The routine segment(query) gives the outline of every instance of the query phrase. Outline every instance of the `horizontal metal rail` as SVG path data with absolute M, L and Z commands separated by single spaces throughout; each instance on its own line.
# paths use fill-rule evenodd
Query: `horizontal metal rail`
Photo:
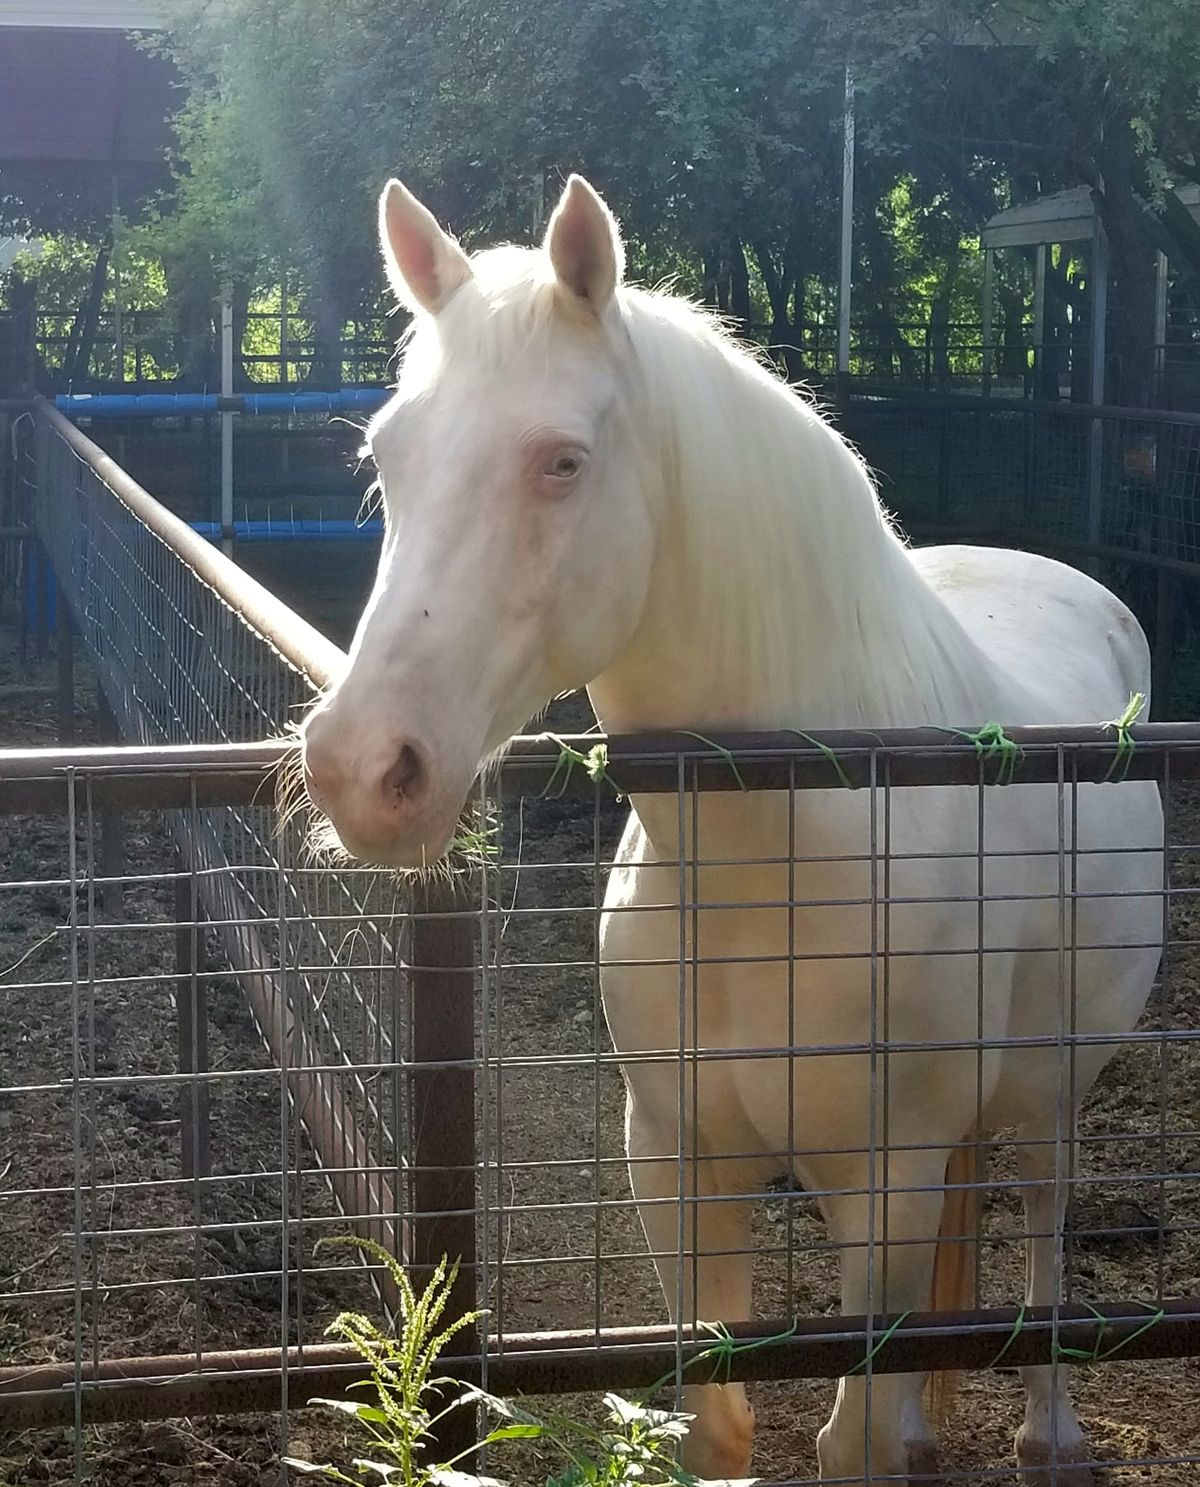
M 770 791 L 869 787 L 873 781 L 899 788 L 996 783 L 1002 766 L 967 729 L 921 729 L 825 730 L 807 735 L 788 732 L 718 733 L 699 741 L 694 734 L 522 736 L 513 739 L 499 771 L 507 787 L 532 794 L 592 794 L 598 786 L 582 767 L 567 767 L 565 750 L 580 754 L 604 745 L 608 780 L 622 793 L 672 793 L 679 788 L 679 764 L 686 766 L 685 787 L 702 792 Z M 62 809 L 68 780 L 85 781 L 96 806 L 154 809 L 225 805 L 273 805 L 272 778 L 297 747 L 283 740 L 251 743 L 22 750 L 0 750 L 0 814 L 51 813 Z M 1112 724 L 1012 727 L 1004 733 L 1021 752 L 1012 766 L 1011 783 L 1099 783 L 1130 779 L 1200 779 L 1200 726 L 1189 722 L 1139 725 L 1127 731 L 1131 749 L 1121 745 Z
M 1152 1304 L 1119 1301 L 1042 1308 L 998 1308 L 967 1312 L 912 1313 L 899 1318 L 830 1317 L 731 1324 L 727 1330 L 735 1346 L 727 1349 L 709 1332 L 694 1333 L 663 1326 L 510 1333 L 502 1351 L 457 1355 L 444 1366 L 455 1379 L 501 1394 L 551 1395 L 608 1389 L 635 1390 L 673 1383 L 679 1366 L 696 1382 L 837 1378 L 861 1369 L 868 1356 L 874 1374 L 1160 1359 L 1200 1355 L 1200 1296 Z M 75 1419 L 75 1389 L 81 1384 L 84 1423 L 250 1412 L 278 1407 L 285 1366 L 289 1409 L 345 1394 L 370 1374 L 352 1347 L 320 1344 L 283 1353 L 279 1348 L 207 1352 L 200 1370 L 194 1354 L 105 1360 L 98 1367 L 55 1364 L 0 1369 L 0 1430 L 67 1425 Z
M 851 406 L 900 413 L 950 411 L 995 416 L 1010 414 L 1054 415 L 1079 420 L 1101 419 L 1177 425 L 1200 428 L 1200 413 L 1129 406 L 1058 401 L 1041 398 L 1010 397 L 995 395 L 986 398 L 978 394 L 960 392 L 896 393 L 895 386 L 853 378 L 849 387 Z
M 55 814 L 64 810 L 70 784 L 87 795 L 96 809 L 159 810 L 198 807 L 275 805 L 274 776 L 291 747 L 282 743 L 134 746 L 62 749 L 0 750 L 0 814 Z

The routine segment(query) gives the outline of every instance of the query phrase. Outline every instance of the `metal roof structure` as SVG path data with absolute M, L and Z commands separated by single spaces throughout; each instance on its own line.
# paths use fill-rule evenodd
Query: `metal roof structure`
M 1011 207 L 993 216 L 982 229 L 983 248 L 1038 246 L 1092 240 L 1095 234 L 1096 210 L 1092 190 L 1087 186 L 1078 186 Z M 1176 188 L 1176 194 L 1195 219 L 1200 223 L 1200 186 L 1188 182 Z
M 48 28 L 61 27 L 86 30 L 115 29 L 128 31 L 161 29 L 163 23 L 162 6 L 151 0 L 40 0 L 39 4 L 26 0 L 0 0 L 0 26 Z
M 1091 186 L 1077 186 L 1008 208 L 992 217 L 982 229 L 981 240 L 984 256 L 983 303 L 984 351 L 983 394 L 991 392 L 992 356 L 995 347 L 993 317 L 995 251 L 1014 248 L 1034 248 L 1033 335 L 1035 366 L 1041 363 L 1045 330 L 1046 257 L 1055 244 L 1088 244 L 1090 315 L 1089 385 L 1092 404 L 1104 403 L 1108 272 L 1107 237 Z M 1157 367 L 1163 368 L 1167 332 L 1169 263 L 1162 251 L 1155 253 L 1155 288 L 1152 333 Z M 1175 188 L 1178 199 L 1200 224 L 1200 185 L 1185 182 Z M 1094 488 L 1098 488 L 1100 451 L 1098 447 L 1091 450 Z
M 0 0 L 0 165 L 22 162 L 50 165 L 94 164 L 116 175 L 121 169 L 161 163 L 169 137 L 167 122 L 176 105 L 171 64 L 139 47 L 130 31 L 158 29 L 162 23 L 159 8 L 142 0 L 39 0 Z

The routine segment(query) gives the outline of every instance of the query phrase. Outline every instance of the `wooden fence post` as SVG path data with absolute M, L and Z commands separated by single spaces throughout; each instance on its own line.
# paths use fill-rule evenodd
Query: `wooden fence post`
M 412 997 L 411 1026 L 413 1069 L 410 1077 L 409 1100 L 413 1146 L 409 1264 L 414 1284 L 420 1289 L 443 1254 L 460 1265 L 446 1316 L 455 1318 L 475 1308 L 477 1294 L 475 1208 L 476 1123 L 475 1102 L 475 934 L 465 895 L 452 884 L 430 883 L 415 888 L 410 956 Z M 475 1442 L 475 1411 L 463 1408 L 449 1415 L 437 1432 L 437 1456 L 444 1460 Z M 473 1327 L 459 1333 L 448 1348 L 445 1372 L 453 1377 L 453 1353 L 472 1353 L 478 1349 L 478 1329 Z

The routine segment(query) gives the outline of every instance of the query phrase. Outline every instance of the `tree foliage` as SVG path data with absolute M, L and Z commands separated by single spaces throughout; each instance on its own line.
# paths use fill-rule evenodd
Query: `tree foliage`
M 172 296 L 208 300 L 223 279 L 247 292 L 289 273 L 306 283 L 320 336 L 333 337 L 342 317 L 383 296 L 375 249 L 374 201 L 385 178 L 397 172 L 466 240 L 532 239 L 568 170 L 585 170 L 618 210 L 630 241 L 632 272 L 652 281 L 667 275 L 748 323 L 764 324 L 798 375 L 811 358 L 811 324 L 827 315 L 836 272 L 845 67 L 856 76 L 859 139 L 855 269 L 856 305 L 899 355 L 906 349 L 902 324 L 917 315 L 952 320 L 977 303 L 978 267 L 968 247 L 989 215 L 1006 204 L 1079 183 L 1094 187 L 1114 253 L 1114 313 L 1126 339 L 1148 339 L 1154 249 L 1200 281 L 1200 230 L 1177 198 L 1178 183 L 1200 178 L 1200 0 L 784 0 L 413 0 L 242 0 L 174 0 L 168 46 L 189 87 L 179 120 L 174 189 L 145 238 L 162 257 Z M 998 309 L 1019 319 L 1024 267 L 1016 256 L 1001 271 Z M 1065 304 L 1078 289 L 1064 262 L 1051 287 Z M 1143 367 L 1126 391 L 1139 397 Z

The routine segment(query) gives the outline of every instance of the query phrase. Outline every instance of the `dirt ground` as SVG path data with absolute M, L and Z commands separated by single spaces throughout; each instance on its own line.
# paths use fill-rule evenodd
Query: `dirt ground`
M 373 1306 L 361 1273 L 344 1260 L 312 1261 L 312 1240 L 336 1228 L 334 1208 L 305 1143 L 280 1132 L 279 1086 L 234 977 L 218 976 L 212 987 L 212 1066 L 245 1073 L 213 1090 L 214 1181 L 201 1189 L 181 1177 L 175 1089 L 139 1078 L 175 1069 L 174 958 L 170 842 L 161 821 L 130 816 L 126 825 L 130 883 L 119 922 L 95 937 L 94 960 L 82 973 L 97 988 L 94 1001 L 72 1003 L 67 829 L 60 820 L 0 818 L 0 1366 L 72 1357 L 77 1330 L 86 1357 L 275 1344 L 280 1337 L 280 1165 L 303 1172 L 303 1221 L 290 1236 L 291 1257 L 303 1256 L 304 1277 L 288 1291 L 290 1332 L 314 1339 L 339 1308 Z M 485 1177 L 492 1264 L 483 1287 L 495 1330 L 656 1322 L 666 1315 L 622 1169 L 622 1095 L 618 1073 L 587 1062 L 606 1043 L 594 985 L 595 849 L 611 855 L 623 818 L 616 803 L 538 801 L 505 810 L 498 892 L 509 913 L 490 989 L 494 1053 L 544 1062 L 507 1071 L 488 1103 L 493 1138 Z M 1200 1056 L 1183 1043 L 1122 1053 L 1110 1064 L 1084 1118 L 1081 1194 L 1071 1247 L 1072 1297 L 1083 1300 L 1200 1293 Z M 99 1487 L 279 1483 L 280 1419 L 267 1415 L 87 1429 L 81 1477 Z M 1200 1455 L 1200 1363 L 1190 1361 L 1077 1368 L 1073 1393 L 1097 1456 L 1119 1463 Z M 763 1316 L 836 1311 L 837 1269 L 809 1199 L 783 1190 L 759 1206 L 756 1310 Z M 971 1377 L 943 1436 L 943 1467 L 1009 1483 L 1022 1394 L 1016 1376 Z M 814 1439 L 833 1402 L 829 1382 L 753 1387 L 759 1425 L 755 1470 L 764 1481 L 803 1480 L 816 1474 Z M 0 632 L 0 746 L 53 742 L 53 659 L 21 661 L 11 628 Z M 1199 905 L 1185 891 L 1174 900 L 1167 983 L 1151 1025 L 1200 1031 Z M 75 1442 L 68 1431 L 0 1438 L 0 1487 L 75 1480 Z M 1020 1210 L 1010 1193 L 989 1204 L 983 1301 L 1007 1304 L 1021 1293 Z M 1181 793 L 1173 813 L 1176 887 L 1195 891 L 1200 876 L 1200 799 Z M 118 1075 L 86 1110 L 71 1109 L 72 1031 L 81 1016 L 95 1048 L 95 1072 Z M 289 1452 L 347 1456 L 339 1427 L 318 1411 L 300 1411 L 290 1421 Z M 1193 1465 L 1115 1465 L 1106 1482 L 1181 1487 L 1197 1480 Z M 363 584 L 359 570 L 330 589 L 315 618 L 344 640 L 344 588 Z M 72 1243 L 77 1172 L 83 1176 L 81 1217 L 99 1237 L 78 1257 Z M 77 1319 L 72 1291 L 78 1273 L 99 1280 L 101 1301 Z M 94 736 L 87 667 L 79 666 L 79 709 L 85 737 Z M 585 718 L 576 702 L 552 720 L 564 732 Z M 84 822 L 75 847 L 81 863 L 96 845 Z M 528 1462 L 521 1482 L 541 1480 Z

